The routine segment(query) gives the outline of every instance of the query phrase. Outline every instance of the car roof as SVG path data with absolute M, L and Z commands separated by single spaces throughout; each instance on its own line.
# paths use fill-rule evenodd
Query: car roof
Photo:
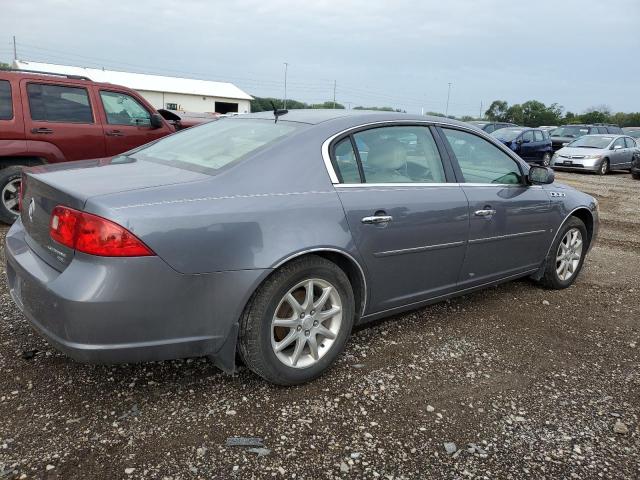
M 592 134 L 586 135 L 584 136 L 597 137 L 609 137 L 613 138 L 618 137 L 626 137 L 629 135 L 613 133 L 611 134 Z
M 376 122 L 397 121 L 408 121 L 425 122 L 444 123 L 469 128 L 467 123 L 443 117 L 418 115 L 403 113 L 366 110 L 324 109 L 293 109 L 279 117 L 279 121 L 295 122 L 311 124 L 318 124 L 335 120 L 344 120 L 353 125 Z M 233 117 L 233 119 L 249 118 L 258 119 L 274 119 L 274 115 L 273 111 L 264 111 L 262 112 L 244 114 Z
M 25 78 L 45 82 L 52 82 L 69 83 L 81 85 L 85 85 L 89 84 L 105 88 L 116 88 L 130 91 L 131 89 L 122 85 L 94 81 L 89 78 L 72 75 L 65 75 L 53 73 L 41 72 L 33 72 L 10 70 L 0 70 L 0 75 L 8 75 L 15 76 L 19 78 Z

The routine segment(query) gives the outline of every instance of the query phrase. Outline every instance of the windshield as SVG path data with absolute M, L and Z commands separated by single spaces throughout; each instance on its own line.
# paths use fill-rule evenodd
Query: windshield
M 520 135 L 524 130 L 516 128 L 502 128 L 491 133 L 491 135 L 502 141 L 512 141 Z
M 272 120 L 240 119 L 222 119 L 204 125 L 190 128 L 173 135 L 163 138 L 147 147 L 133 152 L 132 157 L 138 159 L 156 161 L 174 166 L 203 172 L 211 174 L 259 149 L 271 144 L 295 131 L 301 125 L 293 123 L 280 121 L 276 123 Z
M 589 135 L 588 136 L 584 136 L 568 144 L 569 147 L 576 148 L 593 148 L 602 149 L 606 148 L 610 144 L 614 137 L 597 136 L 593 136 Z
M 588 134 L 589 130 L 588 127 L 576 126 L 563 126 L 565 127 L 560 127 L 553 130 L 550 133 L 551 136 L 562 137 L 568 137 L 577 138 L 582 136 Z

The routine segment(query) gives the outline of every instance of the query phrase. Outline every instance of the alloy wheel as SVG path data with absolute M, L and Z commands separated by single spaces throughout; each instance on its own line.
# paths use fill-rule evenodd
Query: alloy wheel
M 297 284 L 284 295 L 275 311 L 271 325 L 271 343 L 273 350 L 280 362 L 290 367 L 299 368 L 306 368 L 315 364 L 330 350 L 338 335 L 342 322 L 342 301 L 336 288 L 330 283 L 325 280 L 314 278 L 305 280 Z
M 550 165 L 551 156 L 548 152 L 544 154 L 542 161 L 543 166 L 545 166 L 545 167 Z
M 9 211 L 17 216 L 19 213 L 19 195 L 21 179 L 17 178 L 7 183 L 2 190 L 2 201 L 5 208 Z
M 578 268 L 582 255 L 583 245 L 582 232 L 577 228 L 570 228 L 565 234 L 559 245 L 556 257 L 556 272 L 560 281 L 567 281 L 574 275 Z

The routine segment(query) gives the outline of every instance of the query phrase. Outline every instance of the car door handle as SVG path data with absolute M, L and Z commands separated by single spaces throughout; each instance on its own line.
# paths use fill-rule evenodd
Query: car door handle
M 32 133 L 37 134 L 52 134 L 53 132 L 54 131 L 48 128 L 42 127 L 40 128 L 32 128 L 31 131 Z
M 119 130 L 110 130 L 112 131 L 107 131 L 106 134 L 108 136 L 124 136 L 124 134 Z
M 383 224 L 391 222 L 393 219 L 393 217 L 389 215 L 376 215 L 372 216 L 368 216 L 361 219 L 362 224 Z
M 496 212 L 496 210 L 494 209 L 482 209 L 474 212 L 474 214 L 475 216 L 486 217 L 494 215 Z

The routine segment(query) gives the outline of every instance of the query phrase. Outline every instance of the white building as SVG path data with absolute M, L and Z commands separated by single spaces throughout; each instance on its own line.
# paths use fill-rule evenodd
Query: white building
M 94 81 L 123 85 L 138 92 L 157 109 L 181 110 L 190 112 L 249 113 L 251 96 L 236 86 L 230 83 L 153 75 L 71 66 L 16 60 L 13 64 L 14 68 L 88 77 Z

